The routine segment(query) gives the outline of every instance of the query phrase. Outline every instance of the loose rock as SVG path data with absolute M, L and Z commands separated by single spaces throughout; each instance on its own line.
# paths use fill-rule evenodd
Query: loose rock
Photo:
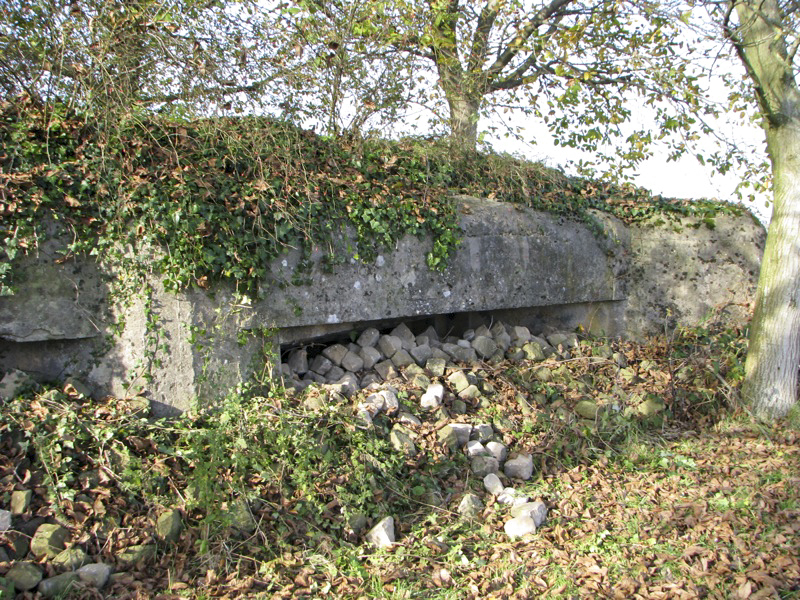
M 34 589 L 42 579 L 42 572 L 33 564 L 29 562 L 17 562 L 9 569 L 5 576 L 9 580 L 13 583 L 17 591 L 22 592 Z
M 458 513 L 468 518 L 474 518 L 481 514 L 484 507 L 480 499 L 477 495 L 468 492 L 462 499 L 458 508 Z
M 369 531 L 366 537 L 368 542 L 377 547 L 387 547 L 392 546 L 395 542 L 395 538 L 394 521 L 393 517 L 389 516 L 383 519 L 374 527 Z
M 512 539 L 517 539 L 536 532 L 536 526 L 533 519 L 529 516 L 521 516 L 519 517 L 515 517 L 508 521 L 504 526 L 505 533 Z
M 516 457 L 505 462 L 504 468 L 504 472 L 507 476 L 524 480 L 527 480 L 531 478 L 533 470 L 533 460 L 531 455 L 521 454 Z

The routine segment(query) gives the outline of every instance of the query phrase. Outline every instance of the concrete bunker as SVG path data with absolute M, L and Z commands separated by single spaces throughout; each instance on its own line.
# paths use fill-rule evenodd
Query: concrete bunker
M 193 289 L 178 293 L 167 292 L 156 273 L 149 278 L 146 294 L 133 294 L 123 304 L 109 298 L 110 283 L 118 276 L 113 267 L 86 259 L 64 261 L 55 240 L 20 265 L 20 293 L 0 300 L 0 371 L 19 369 L 54 379 L 79 377 L 98 395 L 146 395 L 160 415 L 187 410 L 194 402 L 213 402 L 231 388 L 264 371 L 264 349 L 280 352 L 374 327 L 384 331 L 402 323 L 464 330 L 494 321 L 527 327 L 535 335 L 548 326 L 569 331 L 579 325 L 598 335 L 637 337 L 664 331 L 665 326 L 701 324 L 717 307 L 728 306 L 725 318 L 732 322 L 744 320 L 753 297 L 766 232 L 750 215 L 718 214 L 713 230 L 698 218 L 686 217 L 664 224 L 627 225 L 602 213 L 591 214 L 591 223 L 493 201 L 460 197 L 461 243 L 443 271 L 430 271 L 425 261 L 432 242 L 408 236 L 367 263 L 347 257 L 332 273 L 322 267 L 322 255 L 311 255 L 311 269 L 304 285 L 287 285 L 301 256 L 290 253 L 271 264 L 272 279 L 262 282 L 256 298 L 243 298 L 230 285 L 220 284 L 210 291 Z

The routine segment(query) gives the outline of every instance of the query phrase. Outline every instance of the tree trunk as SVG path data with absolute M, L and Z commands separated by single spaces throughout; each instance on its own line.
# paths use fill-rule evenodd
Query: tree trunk
M 758 417 L 772 420 L 785 416 L 796 402 L 798 370 L 800 362 L 800 96 L 787 48 L 785 27 L 787 23 L 777 0 L 739 1 L 734 5 L 740 24 L 731 38 L 752 82 L 763 117 L 768 153 L 772 163 L 774 204 L 765 252 L 762 262 L 745 371 L 743 396 Z
M 448 93 L 447 97 L 450 110 L 450 119 L 451 139 L 456 148 L 463 151 L 474 151 L 477 145 L 478 133 L 478 123 L 480 104 L 480 100 L 474 100 L 453 94 Z
M 773 165 L 774 207 L 759 278 L 756 308 L 751 327 L 750 342 L 746 363 L 743 395 L 758 417 L 772 420 L 785 416 L 796 402 L 798 369 L 800 362 L 800 123 L 796 123 L 767 134 L 770 141 L 768 146 Z

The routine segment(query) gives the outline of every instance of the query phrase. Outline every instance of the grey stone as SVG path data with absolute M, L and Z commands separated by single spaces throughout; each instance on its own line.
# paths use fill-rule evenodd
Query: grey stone
M 364 367 L 364 360 L 357 354 L 351 351 L 348 351 L 342 360 L 341 366 L 347 371 L 354 372 L 361 371 Z
M 401 411 L 397 418 L 399 423 L 406 425 L 412 425 L 418 427 L 422 424 L 421 420 L 414 415 L 406 411 Z
M 428 326 L 417 338 L 417 344 L 421 345 L 419 341 L 420 337 L 424 337 L 427 338 L 429 344 L 434 343 L 440 343 L 440 338 L 436 330 L 432 326 Z
M 329 359 L 335 366 L 342 366 L 342 361 L 349 351 L 343 344 L 334 344 L 322 350 L 322 355 Z
M 412 356 L 404 349 L 400 349 L 390 359 L 397 369 L 416 364 Z
M 489 453 L 497 459 L 499 463 L 502 463 L 507 459 L 508 451 L 505 445 L 499 442 L 493 441 L 489 442 L 485 444 L 485 446 Z
M 523 345 L 529 341 L 531 337 L 531 334 L 528 328 L 523 326 L 513 326 L 510 332 L 512 340 L 520 345 Z
M 575 405 L 574 410 L 576 414 L 585 419 L 594 420 L 597 416 L 599 408 L 596 402 L 586 399 L 580 401 Z
M 425 344 L 425 345 L 414 346 L 409 350 L 409 354 L 413 357 L 417 364 L 421 366 L 425 366 L 432 356 L 432 350 L 429 345 Z
M 0 401 L 9 401 L 31 387 L 35 386 L 35 381 L 26 373 L 22 371 L 13 369 L 6 373 L 0 381 Z
M 423 374 L 416 374 L 410 379 L 409 384 L 410 387 L 420 390 L 427 390 L 431 383 L 430 378 Z M 406 375 L 408 375 L 408 370 L 406 370 Z
M 378 342 L 380 335 L 379 331 L 375 327 L 371 327 L 364 330 L 359 336 L 356 341 L 357 344 L 363 348 L 372 347 L 376 346 Z
M 475 330 L 471 329 L 466 329 L 468 330 L 464 331 L 462 335 L 462 339 L 468 342 L 470 342 L 474 339 L 476 335 Z
M 512 487 L 506 487 L 497 497 L 497 501 L 499 504 L 516 506 L 524 504 L 528 502 L 528 497 L 523 494 Z
M 11 495 L 10 507 L 12 515 L 21 515 L 27 512 L 31 502 L 33 493 L 32 490 L 14 490 Z M 0 530 L 2 530 L 2 526 L 0 526 Z
M 461 515 L 468 518 L 474 518 L 478 516 L 482 513 L 484 506 L 479 497 L 472 493 L 466 493 L 459 504 L 457 511 Z
M 473 348 L 461 347 L 457 347 L 454 352 L 453 357 L 454 360 L 465 364 L 472 364 L 478 361 L 478 357 L 476 352 Z
M 492 333 L 486 325 L 481 325 L 474 330 L 474 336 L 477 337 L 481 336 L 488 337 L 492 337 Z
M 399 425 L 395 425 L 390 432 L 390 442 L 395 450 L 402 452 L 407 456 L 411 457 L 417 454 L 417 450 L 413 440 L 406 429 Z
M 250 508 L 249 504 L 245 498 L 239 497 L 230 503 L 225 514 L 226 521 L 234 529 L 247 535 L 252 534 L 256 528 L 256 522 Z
M 369 372 L 364 375 L 360 382 L 360 388 L 365 389 L 372 385 L 376 385 L 380 384 L 383 380 L 379 374 L 375 372 Z
M 529 516 L 520 516 L 510 519 L 504 526 L 504 532 L 512 539 L 517 539 L 536 532 L 536 526 L 533 519 Z
M 533 520 L 536 527 L 541 527 L 545 522 L 547 515 L 547 506 L 541 501 L 537 501 L 533 502 L 529 502 L 513 507 L 510 512 L 512 517 L 525 516 L 530 516 Z
M 67 529 L 57 524 L 42 524 L 37 529 L 31 541 L 31 552 L 38 558 L 45 557 L 49 559 L 53 558 L 65 549 L 66 542 L 69 538 L 69 533 Z
M 496 496 L 503 492 L 504 487 L 501 481 L 496 472 L 490 472 L 483 477 L 483 484 L 485 489 L 490 493 Z
M 66 594 L 73 584 L 79 581 L 79 576 L 73 572 L 67 572 L 44 579 L 39 584 L 37 590 L 43 598 L 54 598 L 61 597 Z
M 472 430 L 472 424 L 456 423 L 452 423 L 448 425 L 456 434 L 458 441 L 459 447 L 464 447 L 470 439 L 470 435 Z
M 432 347 L 432 359 L 441 359 L 445 361 L 445 364 L 452 360 L 451 356 L 439 347 Z
M 456 370 L 450 374 L 447 378 L 448 383 L 457 395 L 469 386 L 470 384 L 468 379 L 464 372 L 460 370 Z
M 368 410 L 361 405 L 359 405 L 356 410 L 356 418 L 358 419 L 362 426 L 368 429 L 373 427 L 373 420 L 372 416 Z
M 526 354 L 521 348 L 517 347 L 511 347 L 505 354 L 505 358 L 510 361 L 517 362 L 522 360 L 526 358 Z
M 298 375 L 303 375 L 308 371 L 309 367 L 307 357 L 307 351 L 304 347 L 299 349 L 296 349 L 290 352 L 287 362 L 292 372 Z
M 77 570 L 77 574 L 81 581 L 88 584 L 97 589 L 103 588 L 107 583 L 111 573 L 111 569 L 110 566 L 104 563 L 94 563 L 85 565 Z
M 490 441 L 494 434 L 494 430 L 491 424 L 483 423 L 474 426 L 472 432 L 471 437 L 483 443 Z
M 398 376 L 398 373 L 393 363 L 389 359 L 381 362 L 376 363 L 374 367 L 376 372 L 381 376 L 384 381 L 388 381 Z
M 335 365 L 330 369 L 325 377 L 324 381 L 331 383 L 334 383 L 341 379 L 345 374 L 345 370 L 339 366 Z
M 502 334 L 495 336 L 494 340 L 498 348 L 498 351 L 501 356 L 510 348 L 511 344 L 511 336 L 507 333 L 502 333 Z
M 4 509 L 0 509 L 0 533 L 5 532 L 11 529 L 12 523 L 12 512 Z
M 460 447 L 458 434 L 454 428 L 449 425 L 446 425 L 437 432 L 437 438 L 440 444 L 452 453 L 454 453 L 458 451 Z
M 372 369 L 376 363 L 380 362 L 383 358 L 383 357 L 379 350 L 371 346 L 363 347 L 358 354 L 363 362 L 363 368 L 367 370 Z
M 533 460 L 531 455 L 525 454 L 520 454 L 513 459 L 509 459 L 505 462 L 504 469 L 504 473 L 509 477 L 525 480 L 527 480 L 531 478 L 533 471 Z
M 481 442 L 474 440 L 467 442 L 466 448 L 468 456 L 472 457 L 482 455 L 489 455 L 489 453 Z
M 428 409 L 433 409 L 440 406 L 444 395 L 444 386 L 440 383 L 434 383 L 429 386 L 425 393 L 421 396 L 420 403 L 421 407 Z
M 329 390 L 340 394 L 348 398 L 350 398 L 360 390 L 360 382 L 355 374 L 348 372 L 342 375 L 334 384 L 330 384 L 327 386 Z
M 476 456 L 471 459 L 470 467 L 474 475 L 478 477 L 484 477 L 491 473 L 497 473 L 499 470 L 499 462 L 492 456 Z
M 416 344 L 415 336 L 414 335 L 405 323 L 401 323 L 391 331 L 391 335 L 401 339 L 403 349 L 410 351 Z
M 367 541 L 371 544 L 379 548 L 392 546 L 395 542 L 395 529 L 393 517 L 389 516 L 383 519 L 370 530 L 366 536 Z
M 348 518 L 348 525 L 353 532 L 357 535 L 360 535 L 366 528 L 368 524 L 368 520 L 365 514 L 359 513 L 355 513 Z
M 358 409 L 366 411 L 373 417 L 382 411 L 385 403 L 385 399 L 383 395 L 379 393 L 374 393 L 367 396 L 362 402 L 358 404 Z
M 61 551 L 57 556 L 52 559 L 52 564 L 65 570 L 74 570 L 79 568 L 84 565 L 89 561 L 89 557 L 83 549 L 79 547 L 74 547 Z
M 453 400 L 451 407 L 453 414 L 459 415 L 463 415 L 467 413 L 467 406 L 464 400 L 460 399 L 461 398 L 457 398 Z
M 473 347 L 480 357 L 485 358 L 491 357 L 497 350 L 497 345 L 491 338 L 484 336 L 477 336 L 471 343 Z
M 384 412 L 390 416 L 394 415 L 399 409 L 399 400 L 396 391 L 392 388 L 386 389 L 379 392 L 384 397 Z
M 183 526 L 182 516 L 178 509 L 172 509 L 161 514 L 156 521 L 156 536 L 159 541 L 166 543 L 176 543 L 180 536 Z
M 39 568 L 32 563 L 28 562 L 17 562 L 11 566 L 9 570 L 6 572 L 5 577 L 13 583 L 17 591 L 22 592 L 28 591 L 33 589 L 39 584 L 42 579 L 42 573 Z
M 156 544 L 145 544 L 129 546 L 115 556 L 118 565 L 124 569 L 131 568 L 139 564 L 148 562 L 155 558 L 157 550 Z
M 443 358 L 439 358 L 431 357 L 426 361 L 425 368 L 434 376 L 443 376 L 445 371 L 447 361 Z
M 390 360 L 397 352 L 403 348 L 403 344 L 401 339 L 395 336 L 389 335 L 382 335 L 378 341 L 378 347 L 383 355 Z
M 471 384 L 464 389 L 458 393 L 458 397 L 464 400 L 471 400 L 476 399 L 481 397 L 481 393 L 479 389 L 476 385 Z
M 545 354 L 542 347 L 539 343 L 535 342 L 528 342 L 523 345 L 522 350 L 526 359 L 536 361 L 543 361 L 545 358 Z
M 319 354 L 312 359 L 310 366 L 310 370 L 322 376 L 324 376 L 332 369 L 334 365 L 332 361 L 326 357 L 321 354 Z
M 467 349 L 472 347 L 471 342 L 463 339 L 456 341 L 456 345 L 460 347 L 461 348 Z

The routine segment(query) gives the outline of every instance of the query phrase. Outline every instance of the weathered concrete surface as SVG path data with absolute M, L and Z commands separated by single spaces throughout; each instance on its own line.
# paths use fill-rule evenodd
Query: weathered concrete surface
M 16 367 L 48 380 L 74 375 L 88 382 L 98 394 L 131 395 L 146 391 L 158 415 L 187 409 L 195 399 L 211 402 L 251 376 L 261 377 L 272 368 L 265 359 L 272 345 L 365 326 L 432 315 L 499 312 L 504 320 L 530 326 L 535 332 L 549 322 L 562 329 L 582 324 L 597 333 L 638 336 L 664 331 L 665 322 L 693 325 L 727 303 L 727 318 L 743 319 L 744 306 L 752 300 L 764 238 L 764 229 L 749 217 L 719 216 L 712 231 L 690 219 L 668 225 L 627 227 L 615 219 L 597 213 L 594 226 L 507 204 L 460 198 L 463 242 L 444 273 L 431 272 L 424 261 L 431 242 L 408 237 L 369 264 L 351 260 L 327 274 L 315 254 L 309 285 L 287 285 L 300 256 L 292 253 L 272 264 L 273 279 L 264 282 L 255 301 L 237 296 L 229 286 L 219 285 L 211 294 L 197 289 L 178 294 L 166 293 L 155 276 L 136 293 L 127 294 L 123 305 L 108 298 L 114 270 L 87 260 L 65 260 L 57 241 L 45 243 L 36 257 L 27 257 L 15 271 L 19 292 L 11 298 L 0 298 L 0 371 Z M 348 244 L 345 239 L 337 252 L 344 256 Z

